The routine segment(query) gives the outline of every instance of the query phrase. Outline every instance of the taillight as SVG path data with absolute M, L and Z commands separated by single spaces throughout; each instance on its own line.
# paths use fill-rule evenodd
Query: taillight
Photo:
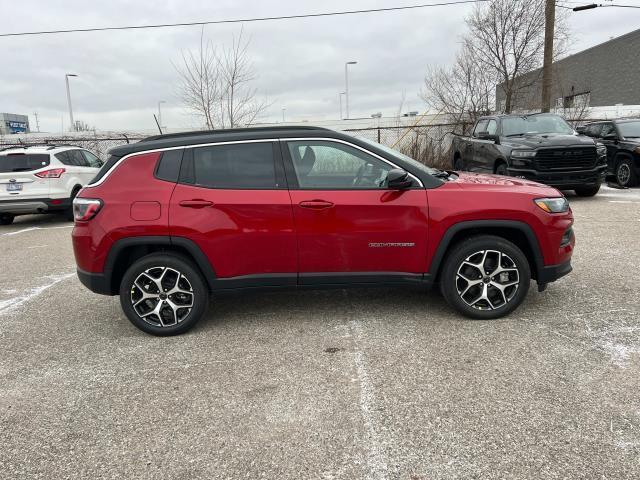
M 34 175 L 40 178 L 60 178 L 60 177 L 64 172 L 65 174 L 65 169 L 63 168 L 57 168 L 53 169 L 47 170 L 40 172 L 34 174 Z
M 103 204 L 100 199 L 96 199 L 80 198 L 76 197 L 73 201 L 73 207 L 74 217 L 75 221 L 87 221 L 93 218 L 100 210 Z

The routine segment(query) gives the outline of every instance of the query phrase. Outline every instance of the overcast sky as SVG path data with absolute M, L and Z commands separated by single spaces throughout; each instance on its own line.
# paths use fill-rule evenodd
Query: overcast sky
M 273 103 L 262 121 L 279 121 L 285 106 L 287 121 L 333 119 L 339 117 L 338 93 L 344 90 L 344 61 L 356 60 L 358 64 L 350 67 L 351 117 L 369 117 L 372 113 L 395 114 L 402 95 L 406 91 L 405 110 L 422 110 L 424 106 L 417 96 L 426 66 L 432 64 L 447 64 L 453 60 L 460 37 L 465 31 L 464 19 L 473 7 L 456 5 L 392 12 L 305 19 L 248 23 L 244 27 L 251 40 L 250 51 L 258 76 L 254 86 Z M 157 111 L 157 102 L 163 99 L 163 123 L 171 128 L 199 127 L 197 120 L 182 108 L 177 93 L 177 76 L 172 63 L 178 61 L 181 50 L 195 49 L 199 43 L 200 27 L 173 27 L 157 29 L 0 38 L 0 112 L 28 114 L 35 131 L 34 111 L 39 113 L 41 131 L 60 132 L 62 120 L 68 129 L 68 114 L 64 82 L 64 73 L 79 74 L 71 82 L 74 117 L 100 129 L 127 130 L 148 130 L 154 128 L 153 113 Z M 349 0 L 299 1 L 289 0 L 199 0 L 111 1 L 61 0 L 18 2 L 11 0 L 0 0 L 0 33 L 10 32 L 155 23 L 167 23 L 310 13 L 428 3 L 422 0 Z M 572 52 L 578 51 L 631 31 L 640 25 L 640 10 L 616 8 L 599 8 L 569 15 L 573 38 Z M 239 31 L 240 25 L 213 25 L 205 27 L 205 36 L 217 44 L 229 43 L 232 35 Z M 625 0 L 618 3 L 640 3 L 636 0 Z

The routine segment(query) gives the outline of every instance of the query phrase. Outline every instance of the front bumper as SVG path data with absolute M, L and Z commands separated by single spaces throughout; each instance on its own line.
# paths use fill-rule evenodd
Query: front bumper
M 515 177 L 523 178 L 555 187 L 559 189 L 569 189 L 602 183 L 605 180 L 607 165 L 600 165 L 595 168 L 588 170 L 562 171 L 540 171 L 531 169 L 508 167 L 507 170 L 509 175 Z
M 0 213 L 6 213 L 16 215 L 24 214 L 45 213 L 52 211 L 56 211 L 63 210 L 69 207 L 71 204 L 69 199 L 34 198 L 35 199 L 0 200 Z

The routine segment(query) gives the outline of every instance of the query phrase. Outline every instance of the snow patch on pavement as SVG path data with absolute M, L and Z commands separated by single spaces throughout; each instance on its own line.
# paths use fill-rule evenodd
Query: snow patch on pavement
M 4 300 L 0 300 L 0 316 L 5 315 L 16 310 L 26 303 L 35 298 L 51 287 L 75 275 L 75 273 L 70 273 L 66 274 L 61 274 L 42 277 L 43 279 L 47 280 L 47 283 L 32 288 L 17 296 Z

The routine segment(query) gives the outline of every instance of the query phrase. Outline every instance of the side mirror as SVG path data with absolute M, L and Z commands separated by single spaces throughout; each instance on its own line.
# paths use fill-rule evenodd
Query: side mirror
M 482 140 L 488 140 L 496 142 L 494 143 L 499 143 L 499 139 L 498 135 L 492 135 L 487 131 L 482 131 L 478 133 L 478 138 Z
M 604 136 L 603 139 L 605 140 L 609 140 L 614 141 L 619 139 L 615 133 L 613 134 L 609 134 Z
M 400 168 L 394 168 L 389 171 L 387 175 L 387 185 L 389 189 L 395 189 L 400 190 L 410 188 L 413 184 L 412 180 L 409 178 L 409 174 L 404 170 Z
M 576 132 L 579 134 L 585 134 L 586 127 L 584 126 L 579 126 L 577 127 L 576 128 Z

